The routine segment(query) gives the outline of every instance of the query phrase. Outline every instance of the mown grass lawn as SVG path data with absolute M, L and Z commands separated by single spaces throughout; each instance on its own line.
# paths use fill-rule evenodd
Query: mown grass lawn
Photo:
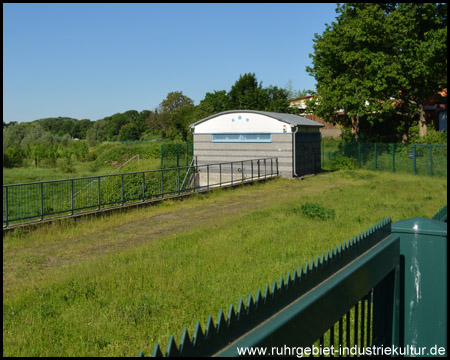
M 3 238 L 3 356 L 137 356 L 139 349 L 150 355 L 156 341 L 165 349 L 170 333 L 179 341 L 183 327 L 187 327 L 191 335 L 198 319 L 204 327 L 209 314 L 215 317 L 220 308 L 224 309 L 264 287 L 326 251 L 390 215 L 394 221 L 414 217 L 431 217 L 447 203 L 447 179 L 357 170 L 322 174 L 302 180 L 280 179 L 234 189 L 218 190 L 181 201 L 167 201 L 159 205 L 98 218 L 62 222 L 30 232 L 18 231 Z M 300 207 L 307 203 L 315 203 L 330 211 L 331 216 L 323 220 L 305 216 Z

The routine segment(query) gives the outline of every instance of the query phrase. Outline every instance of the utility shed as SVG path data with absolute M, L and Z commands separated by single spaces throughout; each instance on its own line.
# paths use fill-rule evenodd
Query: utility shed
M 319 123 L 297 115 L 281 113 L 247 110 L 233 110 L 219 113 L 198 121 L 190 125 L 191 131 L 193 133 L 194 153 L 198 165 L 267 158 L 278 157 L 278 167 L 280 175 L 286 177 L 294 177 L 319 172 L 321 167 L 321 137 L 319 129 L 324 126 Z

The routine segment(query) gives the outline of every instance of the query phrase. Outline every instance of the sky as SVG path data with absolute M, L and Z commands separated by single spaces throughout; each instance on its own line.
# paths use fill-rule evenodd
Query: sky
M 274 86 L 286 88 L 290 82 L 294 90 L 315 89 L 315 79 L 306 72 L 306 67 L 311 65 L 314 34 L 321 34 L 336 18 L 336 3 L 236 4 L 189 4 L 185 3 L 145 4 L 12 4 L 3 4 L 3 122 L 8 123 L 13 121 L 26 122 L 43 118 L 59 116 L 95 120 L 130 110 L 155 110 L 170 92 L 179 91 L 193 100 L 197 106 L 206 93 L 223 90 L 229 91 L 241 74 L 254 73 L 263 87 Z

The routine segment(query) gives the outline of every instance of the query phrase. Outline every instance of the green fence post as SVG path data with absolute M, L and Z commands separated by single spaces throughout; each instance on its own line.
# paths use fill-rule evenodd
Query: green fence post
M 177 182 L 178 194 L 179 196 L 181 192 L 180 185 L 181 185 L 180 182 L 180 169 L 178 166 L 177 171 L 177 176 L 178 174 Z
M 193 192 L 195 192 L 196 186 L 196 165 L 194 165 L 193 168 Z
M 163 169 L 159 170 L 161 171 L 161 198 L 165 197 L 164 196 L 164 191 L 163 176 L 164 175 L 163 172 L 164 170 Z
M 414 143 L 413 148 L 413 174 L 416 175 L 416 146 Z
M 400 318 L 403 342 L 400 346 L 426 347 L 427 351 L 446 347 L 447 329 L 447 223 L 423 218 L 414 218 L 396 222 L 392 226 L 392 233 L 400 235 L 401 283 L 401 311 Z
M 177 149 L 176 147 L 177 151 L 177 167 L 179 167 L 179 144 L 177 144 Z
M 142 184 L 142 201 L 145 201 L 145 172 L 143 172 L 142 175 L 143 175 Z
M 122 174 L 121 176 L 121 180 L 122 194 L 121 192 L 122 200 L 122 205 L 124 205 L 124 174 Z
M 71 215 L 74 215 L 74 181 L 72 178 L 71 183 Z
M 101 202 L 101 197 L 100 182 L 100 177 L 98 177 L 98 210 L 100 210 Z
M 230 166 L 231 170 L 231 185 L 233 185 L 233 165 L 232 161 Z
M 433 169 L 432 171 L 433 166 L 432 153 L 432 145 L 429 145 L 429 149 L 430 165 L 430 176 L 433 176 Z
M 5 198 L 6 204 L 6 226 L 8 226 L 8 211 L 9 213 L 8 209 L 9 211 L 8 204 L 8 188 L 10 187 L 6 186 L 6 194 Z
M 321 153 L 322 161 L 322 169 L 325 165 L 325 145 L 323 141 L 322 143 L 322 155 Z
M 392 164 L 393 172 L 395 172 L 395 143 L 392 143 Z
M 375 170 L 377 170 L 377 143 L 374 143 L 374 162 Z
M 160 158 L 161 162 L 160 167 L 162 170 L 163 166 L 163 146 L 161 143 L 160 148 Z
M 43 195 L 43 184 L 42 181 L 40 185 L 41 191 L 41 216 L 41 220 L 43 220 L 44 209 L 43 200 L 44 202 Z

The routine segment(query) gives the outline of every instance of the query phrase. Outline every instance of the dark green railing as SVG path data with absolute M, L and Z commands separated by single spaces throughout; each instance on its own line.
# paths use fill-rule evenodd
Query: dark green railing
M 3 228 L 16 224 L 53 218 L 57 215 L 62 216 L 72 216 L 80 212 L 97 211 L 116 206 L 143 202 L 156 199 L 163 199 L 169 196 L 177 196 L 186 193 L 200 191 L 214 187 L 238 184 L 261 179 L 278 175 L 278 158 L 267 158 L 214 164 L 198 165 L 193 162 L 188 166 L 136 172 L 39 182 L 21 184 L 3 185 Z
M 322 168 L 326 170 L 336 169 L 343 166 L 348 166 L 372 170 L 387 171 L 446 177 L 447 175 L 447 145 L 443 144 L 439 145 L 433 144 L 413 144 L 409 145 L 394 143 L 367 143 L 355 142 L 351 143 L 337 142 L 322 142 Z
M 333 249 L 283 278 L 254 295 L 249 295 L 246 304 L 242 298 L 236 310 L 231 304 L 226 316 L 221 309 L 215 323 L 210 315 L 203 331 L 199 321 L 191 337 L 185 328 L 178 346 L 171 334 L 165 355 L 157 343 L 154 348 L 152 356 L 220 356 L 281 355 L 300 356 L 309 350 L 313 355 L 361 355 L 416 355 L 421 351 L 427 351 L 421 355 L 436 355 L 446 351 L 446 273 L 447 255 L 446 250 L 447 222 L 419 218 L 399 221 L 391 225 L 391 220 L 387 218 L 361 234 Z M 433 219 L 446 219 L 446 205 Z M 439 291 L 432 290 L 439 283 Z
M 432 219 L 437 221 L 446 222 L 447 224 L 447 205 L 446 205 L 434 215 Z

